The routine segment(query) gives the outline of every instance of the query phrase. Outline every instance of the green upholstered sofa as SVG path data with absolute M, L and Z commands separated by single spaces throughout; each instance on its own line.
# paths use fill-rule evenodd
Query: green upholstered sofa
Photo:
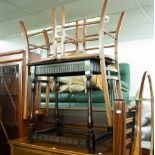
M 87 94 L 84 92 L 73 93 L 67 92 L 62 92 L 64 93 L 59 93 L 59 107 L 82 107 L 87 106 Z M 123 97 L 127 104 L 128 102 L 129 104 L 129 99 L 130 81 L 130 69 L 129 64 L 125 63 L 120 63 L 119 65 L 120 69 L 121 83 L 121 87 L 123 95 Z M 103 107 L 104 105 L 104 100 L 103 95 L 101 91 L 102 90 L 97 89 L 93 89 L 92 94 L 92 105 L 95 107 Z M 45 107 L 45 103 L 46 97 L 45 88 L 42 88 L 41 95 L 41 104 L 42 108 Z M 50 108 L 53 107 L 54 107 L 54 99 L 55 97 L 53 92 L 51 92 L 50 95 Z M 111 89 L 110 91 L 110 97 L 112 104 L 113 102 L 113 94 Z

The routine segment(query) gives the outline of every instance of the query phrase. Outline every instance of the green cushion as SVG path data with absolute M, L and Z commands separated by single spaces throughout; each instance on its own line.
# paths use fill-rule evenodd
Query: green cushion
M 59 93 L 58 99 L 59 97 L 59 102 L 75 102 L 86 103 L 88 102 L 87 95 L 85 92 L 80 92 L 76 93 Z M 93 91 L 92 96 L 92 102 L 99 103 L 103 103 L 104 101 L 102 93 L 103 92 L 99 90 L 97 91 Z M 54 93 L 50 93 L 50 97 L 49 101 L 52 102 L 54 102 L 55 96 L 55 94 Z M 46 102 L 46 95 L 47 94 L 43 93 L 41 95 L 41 102 Z
M 58 106 L 62 108 L 62 107 L 66 107 L 64 108 L 69 107 L 76 107 L 74 106 L 79 107 L 87 107 L 88 105 L 88 103 L 84 102 L 83 103 L 79 102 L 60 102 L 59 101 Z M 92 106 L 95 107 L 103 107 L 103 110 L 105 108 L 105 104 L 103 103 L 98 103 L 92 102 Z M 55 107 L 55 103 L 54 102 L 50 102 L 49 106 L 50 108 L 54 108 Z M 46 104 L 45 102 L 41 102 L 42 108 L 45 108 Z
M 72 94 L 70 93 L 59 93 L 58 98 L 59 98 L 59 102 L 70 102 L 70 99 Z M 55 98 L 55 94 L 54 93 L 50 93 L 49 101 L 52 102 L 54 102 Z M 46 93 L 44 92 L 42 93 L 41 94 L 41 102 L 45 102 L 46 100 Z
M 88 95 L 84 92 L 79 92 L 77 93 L 59 93 L 58 99 L 59 97 L 59 102 L 64 103 L 62 102 L 75 103 L 80 103 L 84 105 L 83 103 L 86 103 L 86 106 L 88 101 L 87 96 Z M 97 91 L 93 91 L 92 94 L 92 102 L 95 103 L 104 103 L 104 101 L 103 94 L 101 90 L 95 90 Z M 55 95 L 54 93 L 50 93 L 50 97 L 49 101 L 54 103 Z M 46 95 L 47 94 L 43 93 L 41 95 L 41 102 L 46 102 Z M 123 90 L 123 97 L 127 102 L 128 100 L 128 92 L 124 92 Z
M 72 93 L 71 100 L 69 101 L 74 102 L 82 102 L 87 103 L 88 102 L 87 95 L 87 94 L 83 92 L 78 92 L 80 93 Z M 100 90 L 96 90 L 98 91 L 93 91 L 92 94 L 92 102 L 99 103 L 103 103 L 104 101 L 102 93 Z
M 69 102 L 59 102 L 58 105 L 60 107 L 66 107 L 64 108 L 68 107 L 71 107 L 71 103 Z M 49 105 L 50 108 L 54 108 L 55 107 L 55 103 L 54 102 L 50 102 Z M 41 102 L 42 109 L 43 108 L 45 108 L 46 104 L 45 102 Z

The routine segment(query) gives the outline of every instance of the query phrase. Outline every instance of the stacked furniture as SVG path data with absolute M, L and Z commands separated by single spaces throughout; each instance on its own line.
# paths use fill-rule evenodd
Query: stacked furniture
M 89 153 L 93 153 L 96 151 L 97 145 L 105 142 L 113 137 L 113 155 L 131 153 L 131 147 L 133 139 L 133 135 L 135 120 L 134 118 L 135 110 L 129 112 L 126 104 L 123 100 L 123 95 L 127 94 L 125 99 L 128 103 L 129 84 L 128 86 L 129 81 L 127 76 L 123 79 L 123 74 L 120 78 L 121 71 L 123 67 L 119 66 L 118 59 L 118 44 L 119 34 L 124 15 L 124 12 L 121 12 L 116 29 L 111 31 L 105 31 L 105 15 L 107 3 L 107 0 L 104 0 L 103 6 L 101 12 L 100 18 L 96 19 L 89 19 L 77 20 L 71 23 L 65 23 L 64 7 L 61 8 L 61 25 L 56 25 L 56 11 L 54 7 L 52 10 L 52 27 L 33 33 L 28 33 L 24 24 L 21 20 L 20 23 L 26 45 L 26 55 L 27 53 L 26 61 L 27 65 L 26 70 L 24 112 L 24 118 L 27 118 L 30 114 L 30 120 L 28 140 L 30 144 L 36 141 L 40 141 L 75 145 L 77 146 L 86 147 Z M 66 125 L 65 119 L 61 116 L 66 114 L 59 107 L 60 96 L 58 91 L 59 89 L 59 77 L 64 76 L 76 76 L 86 75 L 87 100 L 87 106 L 84 107 L 80 105 L 77 109 L 77 105 L 73 99 L 73 108 L 66 105 L 63 110 L 67 110 L 67 114 L 71 114 L 73 109 L 73 112 L 78 109 L 79 113 L 76 118 L 84 117 L 82 114 L 83 109 L 87 113 L 85 117 L 85 124 L 84 128 L 81 127 L 81 120 L 76 124 L 70 115 L 70 122 Z M 92 102 L 92 76 L 96 74 L 101 74 L 102 96 L 103 101 L 101 101 L 102 106 L 97 109 L 101 110 L 94 110 Z M 43 130 L 36 131 L 35 119 L 38 114 L 45 114 L 45 116 L 49 115 L 51 120 L 48 121 L 52 124 Z M 39 60 L 33 61 L 29 57 L 32 52 L 38 48 L 46 51 L 47 57 Z M 54 77 L 54 91 L 55 95 L 54 100 L 54 108 L 51 113 L 49 101 L 51 101 L 50 90 L 50 77 Z M 41 83 L 46 83 L 46 98 L 43 100 L 46 101 L 44 111 L 40 104 Z M 27 101 L 29 84 L 32 83 L 32 101 L 30 107 L 30 112 L 29 114 Z M 43 36 L 44 40 L 44 44 L 38 45 L 31 42 L 31 38 L 36 36 Z M 103 117 L 100 116 L 98 120 L 104 122 L 102 123 L 98 122 L 98 126 L 94 122 L 94 118 L 95 112 L 97 112 L 102 111 Z M 95 25 L 99 26 L 97 33 L 88 33 L 88 28 Z M 113 56 L 106 55 L 104 52 L 107 48 L 113 48 L 114 54 Z M 112 44 L 105 44 L 104 39 L 109 36 L 113 41 Z M 69 43 L 74 48 L 70 50 L 66 48 Z M 46 118 L 42 118 L 42 125 L 44 125 Z M 71 98 L 67 97 L 65 102 L 71 101 Z M 115 100 L 114 108 L 112 112 L 113 102 Z M 73 28 L 75 31 L 75 36 L 72 32 Z M 49 39 L 51 34 L 52 32 L 52 40 Z M 66 32 L 71 30 L 71 32 L 67 34 Z M 79 34 L 82 29 L 82 35 Z M 122 96 L 122 89 L 124 93 Z M 110 99 L 111 95 L 113 99 Z
M 63 76 L 80 75 L 85 75 L 87 79 L 86 85 L 87 89 L 88 103 L 87 110 L 88 108 L 87 121 L 87 129 L 86 136 L 86 140 L 80 140 L 75 143 L 79 144 L 83 144 L 87 146 L 89 152 L 95 152 L 95 148 L 96 144 L 105 139 L 111 135 L 111 129 L 107 134 L 96 137 L 95 131 L 93 128 L 93 121 L 92 98 L 92 88 L 91 79 L 93 74 L 101 74 L 104 100 L 106 113 L 108 122 L 107 127 L 113 127 L 112 116 L 112 111 L 110 101 L 108 85 L 111 81 L 113 89 L 114 99 L 121 99 L 122 97 L 120 78 L 117 49 L 118 43 L 118 38 L 122 21 L 123 21 L 124 12 L 122 12 L 118 21 L 118 24 L 115 31 L 106 32 L 104 29 L 104 20 L 107 0 L 105 0 L 102 8 L 101 15 L 99 19 L 90 21 L 86 19 L 79 21 L 77 20 L 73 23 L 65 24 L 64 8 L 62 6 L 61 13 L 61 36 L 58 36 L 58 29 L 56 23 L 56 10 L 52 8 L 52 28 L 49 30 L 45 30 L 38 32 L 34 34 L 28 34 L 25 27 L 24 23 L 20 22 L 21 27 L 23 31 L 25 41 L 26 41 L 27 52 L 27 56 L 29 56 L 31 50 L 38 48 L 42 48 L 47 50 L 47 57 L 48 58 L 36 61 L 31 61 L 27 57 L 27 64 L 29 68 L 27 66 L 27 77 L 29 72 L 32 73 L 32 68 L 34 65 L 34 73 L 32 81 L 34 81 L 34 84 L 32 100 L 30 116 L 29 139 L 30 143 L 34 139 L 45 139 L 46 133 L 50 131 L 56 132 L 56 136 L 60 137 L 62 128 L 59 118 L 58 95 L 58 81 L 57 77 Z M 55 125 L 53 129 L 49 129 L 42 132 L 34 132 L 34 124 L 35 104 L 39 95 L 40 87 L 40 82 L 47 82 L 46 89 L 46 113 L 48 113 L 49 105 L 49 88 L 50 76 L 54 76 L 55 84 Z M 45 44 L 40 46 L 30 43 L 29 37 L 36 36 L 42 34 L 45 40 Z M 87 30 L 89 26 L 93 26 L 98 24 L 98 33 L 94 34 L 87 34 Z M 114 56 L 107 56 L 103 53 L 105 48 L 114 48 Z M 104 45 L 103 41 L 105 36 L 107 36 L 113 39 L 113 44 Z M 75 29 L 75 38 L 66 34 L 66 30 L 71 29 Z M 66 51 L 66 44 L 74 44 L 76 48 L 70 51 Z M 97 46 L 93 47 L 87 46 L 87 42 L 93 42 L 98 40 Z M 52 42 L 49 41 L 48 35 L 47 31 L 52 31 Z M 59 41 L 60 42 L 61 48 L 60 57 L 57 50 Z M 47 80 L 45 81 L 39 79 L 40 76 L 47 76 Z M 80 27 L 82 27 L 83 32 L 80 38 L 79 34 Z M 88 54 L 87 51 L 96 51 L 96 52 L 92 54 Z M 75 52 L 75 55 L 71 55 L 67 56 L 66 53 L 72 53 Z M 80 44 L 82 45 L 82 49 L 85 53 L 80 54 L 81 49 Z M 49 137 L 54 141 L 55 137 Z M 74 128 L 70 130 L 74 133 Z M 62 139 L 58 137 L 59 141 L 62 141 Z M 52 47 L 52 54 L 51 51 L 51 45 Z M 25 82 L 28 83 L 28 81 Z

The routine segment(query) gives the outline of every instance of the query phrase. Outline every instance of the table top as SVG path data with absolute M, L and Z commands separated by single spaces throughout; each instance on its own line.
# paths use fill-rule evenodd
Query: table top
M 69 62 L 85 60 L 99 60 L 99 55 L 98 53 L 96 54 L 82 54 L 70 56 L 59 57 L 55 58 L 51 57 L 42 59 L 41 60 L 37 60 L 29 62 L 28 66 L 29 64 L 29 66 L 40 65 L 55 63 L 65 62 Z M 107 55 L 105 55 L 105 60 L 106 62 L 112 64 L 110 63 L 114 63 L 114 57 Z

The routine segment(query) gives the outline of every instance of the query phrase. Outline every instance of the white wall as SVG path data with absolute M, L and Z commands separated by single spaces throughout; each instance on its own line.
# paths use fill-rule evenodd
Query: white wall
M 135 96 L 137 90 L 139 89 L 143 73 L 148 70 L 151 75 L 154 83 L 155 81 L 155 75 L 154 77 L 155 69 L 155 63 L 154 44 L 154 40 L 153 38 L 149 38 L 151 39 L 138 40 L 126 42 L 119 43 L 119 62 L 126 62 L 130 64 L 131 79 L 131 83 L 130 96 Z
M 13 40 L 9 39 L 11 40 L 0 40 L 0 53 L 4 52 L 17 50 L 21 49 L 25 49 L 25 47 L 23 41 L 19 41 Z

